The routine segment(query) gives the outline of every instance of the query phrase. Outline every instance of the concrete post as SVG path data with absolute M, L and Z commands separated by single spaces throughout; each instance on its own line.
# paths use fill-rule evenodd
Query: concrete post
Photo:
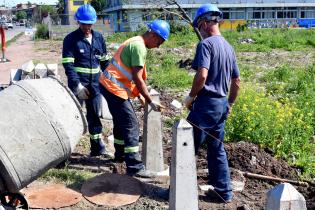
M 156 173 L 161 172 L 165 170 L 164 165 L 163 155 L 162 138 L 161 112 L 157 112 L 152 109 L 147 103 L 145 106 L 144 120 L 143 137 L 142 156 L 143 162 L 147 170 L 151 172 Z M 150 94 L 153 101 L 160 102 L 159 93 L 153 89 L 151 89 Z
M 276 186 L 267 193 L 267 198 L 266 209 L 275 210 L 293 209 L 294 210 L 296 209 L 301 210 L 307 210 L 306 206 L 306 202 L 305 199 L 302 194 L 299 193 L 291 184 L 287 183 L 283 183 Z
M 198 198 L 197 177 L 194 147 L 193 134 L 193 128 L 186 120 L 182 119 L 173 126 L 172 152 L 171 169 L 170 192 L 169 204 L 170 203 L 169 210 L 198 210 Z

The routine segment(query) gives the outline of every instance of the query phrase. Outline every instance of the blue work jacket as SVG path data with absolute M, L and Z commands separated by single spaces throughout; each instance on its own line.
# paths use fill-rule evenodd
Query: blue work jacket
M 88 89 L 92 97 L 99 94 L 99 80 L 101 69 L 106 64 L 101 64 L 107 61 L 107 55 L 105 42 L 103 36 L 99 33 L 92 30 L 92 42 L 91 44 L 85 39 L 84 34 L 80 28 L 69 34 L 65 37 L 63 42 L 62 61 L 68 80 L 68 85 L 71 90 L 75 93 L 77 85 L 80 83 Z

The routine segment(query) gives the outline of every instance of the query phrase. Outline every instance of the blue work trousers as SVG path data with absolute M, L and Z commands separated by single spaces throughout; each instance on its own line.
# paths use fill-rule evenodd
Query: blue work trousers
M 102 134 L 102 125 L 99 116 L 100 105 L 100 101 L 101 99 L 99 94 L 95 96 L 86 100 L 84 100 L 85 102 L 87 114 L 86 115 L 87 120 L 88 124 L 88 127 L 90 135 Z
M 137 118 L 130 100 L 126 100 L 119 97 L 113 94 L 101 85 L 100 84 L 100 89 L 101 93 L 106 99 L 108 104 L 109 110 L 113 118 L 113 125 L 114 138 L 115 154 L 115 158 L 120 158 L 124 157 L 126 163 L 127 169 L 127 173 L 135 173 L 140 170 L 144 168 L 139 152 L 139 126 Z
M 90 98 L 85 100 L 78 99 L 82 107 L 84 101 L 85 102 L 87 114 L 86 115 L 87 120 L 88 124 L 88 128 L 90 136 L 90 154 L 93 156 L 102 155 L 105 151 L 105 146 L 101 137 L 102 135 L 102 124 L 99 117 L 100 103 L 101 97 L 100 99 L 100 94 L 96 94 L 98 95 L 94 95 Z
M 226 97 L 213 97 L 205 95 L 202 95 L 197 97 L 189 114 L 187 120 L 192 123 L 194 135 L 195 153 L 197 154 L 199 149 L 202 144 L 206 141 L 207 145 L 207 156 L 209 175 L 209 182 L 220 195 L 224 200 L 228 200 L 232 199 L 232 193 L 230 183 L 230 174 L 227 157 L 224 147 L 223 140 L 224 142 L 224 134 L 225 122 L 227 118 L 229 106 Z

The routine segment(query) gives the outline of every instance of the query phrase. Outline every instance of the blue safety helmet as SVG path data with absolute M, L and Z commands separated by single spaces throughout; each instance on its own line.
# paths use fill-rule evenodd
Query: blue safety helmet
M 79 7 L 75 15 L 75 19 L 80 23 L 87 24 L 94 24 L 96 21 L 97 17 L 95 9 L 90 5 L 88 4 L 83 4 L 83 5 Z
M 198 27 L 198 23 L 201 18 L 209 15 L 212 16 L 216 16 L 218 21 L 219 20 L 222 19 L 223 15 L 223 13 L 219 10 L 217 6 L 210 4 L 205 4 L 200 7 L 199 7 L 197 11 L 194 19 L 193 24 L 194 27 Z
M 167 40 L 169 36 L 170 32 L 170 27 L 169 23 L 163 20 L 161 20 L 157 19 L 148 24 L 149 29 L 156 33 L 157 34 L 162 38 L 165 40 Z

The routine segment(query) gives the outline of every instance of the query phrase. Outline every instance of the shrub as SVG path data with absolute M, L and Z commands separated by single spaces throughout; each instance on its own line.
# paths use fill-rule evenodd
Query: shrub
M 172 34 L 179 34 L 179 33 L 183 35 L 186 35 L 192 32 L 193 32 L 193 28 L 188 23 L 176 21 L 171 21 L 169 22 L 170 24 L 170 29 Z
M 314 132 L 313 122 L 314 114 L 312 110 L 306 110 L 301 108 L 293 101 L 287 99 L 281 101 L 268 97 L 262 88 L 256 87 L 252 85 L 242 85 L 244 86 L 241 91 L 236 104 L 233 107 L 232 115 L 228 119 L 226 128 L 227 140 L 232 140 L 239 141 L 243 140 L 252 142 L 271 149 L 278 157 L 283 157 L 307 171 L 307 173 L 315 175 L 315 163 L 310 161 L 315 158 L 314 149 L 315 151 L 315 145 L 310 142 L 311 137 Z
M 39 24 L 38 26 L 37 24 L 37 29 L 36 31 L 35 38 L 44 39 L 49 39 L 49 30 L 47 25 L 45 24 Z

